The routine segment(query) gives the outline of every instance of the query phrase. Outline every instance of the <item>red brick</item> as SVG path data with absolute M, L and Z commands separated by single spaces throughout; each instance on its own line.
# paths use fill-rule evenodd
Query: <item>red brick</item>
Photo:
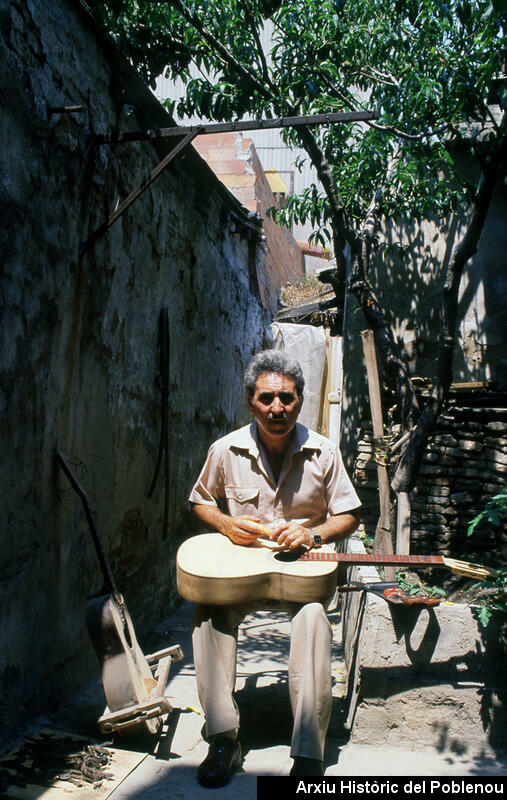
M 243 173 L 247 171 L 247 161 L 240 159 L 231 159 L 227 160 L 221 160 L 216 162 L 216 170 L 217 174 L 226 174 L 228 173 L 239 174 Z

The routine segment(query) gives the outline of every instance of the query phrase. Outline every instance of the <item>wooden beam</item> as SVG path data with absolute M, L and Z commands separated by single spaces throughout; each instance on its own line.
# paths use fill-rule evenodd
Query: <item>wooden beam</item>
M 372 330 L 366 330 L 361 333 L 368 380 L 371 414 L 375 444 L 375 456 L 379 487 L 380 514 L 375 535 L 374 552 L 392 554 L 393 548 L 390 527 L 390 491 L 387 464 L 382 464 L 377 455 L 378 444 L 384 437 L 380 388 L 374 339 L 374 334 Z M 385 581 L 394 581 L 394 567 L 385 566 Z
M 123 142 L 141 141 L 183 136 L 193 133 L 201 135 L 231 132 L 239 132 L 251 130 L 266 130 L 287 127 L 341 123 L 347 123 L 377 119 L 377 113 L 359 111 L 357 112 L 334 112 L 326 114 L 280 117 L 272 119 L 250 120 L 222 123 L 214 123 L 185 126 L 176 126 L 168 128 L 155 128 L 142 131 L 129 131 L 110 134 L 98 134 L 93 141 L 97 144 L 113 144 Z

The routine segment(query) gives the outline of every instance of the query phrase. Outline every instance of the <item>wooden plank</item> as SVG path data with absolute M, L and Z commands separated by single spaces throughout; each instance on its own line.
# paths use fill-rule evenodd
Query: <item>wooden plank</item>
M 169 656 L 175 661 L 179 661 L 183 659 L 183 651 L 180 645 L 173 645 L 146 656 L 146 661 L 150 664 L 153 662 L 157 662 L 161 659 Z
M 380 386 L 377 365 L 373 331 L 369 330 L 364 330 L 361 334 L 363 342 L 363 349 L 367 372 L 371 414 L 374 437 L 378 439 L 383 437 L 383 425 L 381 401 Z
M 326 353 L 324 377 L 323 384 L 321 387 L 321 401 L 319 405 L 319 419 L 317 429 L 321 434 L 327 437 L 329 434 L 329 418 L 330 414 L 329 401 L 331 370 L 331 360 L 332 352 L 331 348 L 329 330 L 326 329 L 325 333 L 326 341 Z
M 396 553 L 408 555 L 410 552 L 410 526 L 411 506 L 409 496 L 406 492 L 400 492 L 397 496 L 397 518 L 396 541 Z
M 366 330 L 361 333 L 368 380 L 369 397 L 374 438 L 379 442 L 384 436 L 380 388 L 373 331 Z M 390 491 L 387 465 L 382 464 L 376 457 L 379 491 L 380 514 L 375 537 L 374 552 L 393 553 L 393 549 L 390 528 Z M 386 581 L 394 581 L 395 567 L 386 567 L 384 574 Z
M 203 135 L 216 133 L 239 132 L 253 130 L 263 130 L 310 125 L 342 123 L 348 123 L 358 121 L 368 121 L 378 118 L 375 112 L 361 111 L 357 112 L 331 112 L 326 114 L 280 117 L 272 119 L 244 120 L 240 121 L 186 126 L 176 126 L 168 128 L 155 128 L 142 131 L 132 131 L 110 134 L 97 135 L 94 141 L 98 144 L 109 144 L 123 142 L 141 141 L 193 134 Z
M 450 392 L 471 391 L 491 388 L 492 383 L 491 381 L 470 381 L 466 382 L 453 382 L 450 387 Z

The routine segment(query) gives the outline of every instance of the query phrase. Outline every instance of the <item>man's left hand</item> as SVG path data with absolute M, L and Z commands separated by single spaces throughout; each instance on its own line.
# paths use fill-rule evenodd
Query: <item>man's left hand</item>
M 313 535 L 308 529 L 295 522 L 280 522 L 273 528 L 273 532 L 270 536 L 270 540 L 275 541 L 282 549 L 289 550 L 294 550 L 304 545 L 309 548 L 313 546 Z

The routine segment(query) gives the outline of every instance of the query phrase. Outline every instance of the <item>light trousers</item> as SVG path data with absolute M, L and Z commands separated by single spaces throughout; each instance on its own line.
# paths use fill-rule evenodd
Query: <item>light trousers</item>
M 321 603 L 285 604 L 276 607 L 289 613 L 292 620 L 291 639 L 288 671 L 290 699 L 294 722 L 291 744 L 291 755 L 323 760 L 325 739 L 330 718 L 332 697 L 331 658 L 332 628 Z M 260 608 L 265 609 L 265 605 L 254 606 L 241 604 L 234 606 L 198 606 L 194 617 L 192 638 L 199 698 L 206 720 L 206 733 L 208 737 L 238 730 L 240 721 L 238 708 L 233 696 L 236 678 L 237 640 L 239 624 L 246 615 Z

